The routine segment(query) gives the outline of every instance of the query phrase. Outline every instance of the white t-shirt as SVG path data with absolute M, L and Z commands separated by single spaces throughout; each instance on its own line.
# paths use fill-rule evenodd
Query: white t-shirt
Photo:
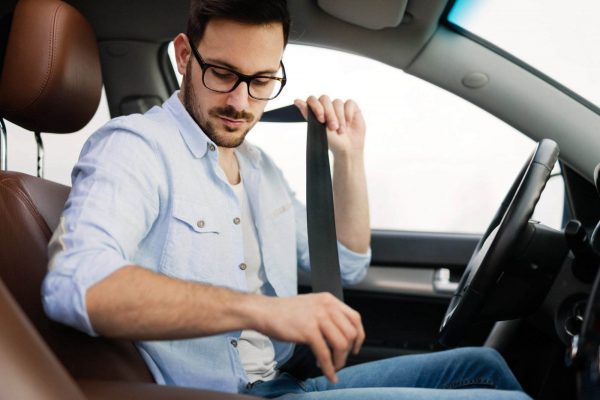
M 266 278 L 263 266 L 254 220 L 242 180 L 238 185 L 231 185 L 240 203 L 244 250 L 244 263 L 246 267 L 245 271 L 249 293 L 263 293 L 263 288 L 266 282 Z M 254 330 L 243 330 L 239 339 L 237 347 L 241 361 L 250 382 L 261 380 L 266 381 L 275 378 L 277 374 L 274 348 L 269 338 Z

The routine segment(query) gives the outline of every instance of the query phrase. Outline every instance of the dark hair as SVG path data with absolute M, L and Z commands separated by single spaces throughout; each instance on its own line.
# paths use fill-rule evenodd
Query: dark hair
M 290 28 L 290 18 L 286 0 L 191 0 L 189 16 L 188 15 L 187 35 L 192 43 L 197 44 L 202 39 L 207 25 L 210 20 L 214 18 L 222 18 L 250 24 L 266 24 L 274 22 L 281 23 L 283 27 L 284 45 L 287 45 Z

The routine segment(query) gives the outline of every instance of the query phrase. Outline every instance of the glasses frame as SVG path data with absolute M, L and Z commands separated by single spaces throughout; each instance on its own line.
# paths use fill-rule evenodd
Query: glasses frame
M 203 60 L 197 49 L 190 43 L 191 50 L 202 71 L 202 82 L 205 87 L 213 92 L 222 93 L 229 93 L 235 90 L 239 86 L 241 82 L 245 82 L 247 86 L 248 97 L 258 100 L 271 100 L 277 97 L 283 89 L 287 81 L 285 69 L 283 62 L 280 61 L 283 77 L 277 77 L 265 75 L 246 75 L 226 67 L 218 65 L 207 63 Z M 205 82 L 205 71 L 211 67 L 222 69 L 232 73 L 237 76 L 237 81 L 230 90 L 224 91 L 216 90 L 208 87 Z M 265 98 L 256 97 L 251 94 L 250 89 L 251 82 L 258 78 L 266 78 L 279 81 L 281 85 L 277 93 L 271 97 Z

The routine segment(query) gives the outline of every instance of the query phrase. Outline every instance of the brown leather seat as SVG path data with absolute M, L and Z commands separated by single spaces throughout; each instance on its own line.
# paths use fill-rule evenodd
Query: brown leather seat
M 215 399 L 241 399 L 250 397 L 208 391 L 157 386 L 133 342 L 94 338 L 48 319 L 42 309 L 41 284 L 47 270 L 47 243 L 57 225 L 70 189 L 66 186 L 16 172 L 0 171 L 0 399 L 26 398 L 31 399 Z M 68 133 L 81 129 L 92 117 L 99 103 L 102 85 L 97 43 L 91 27 L 79 12 L 61 0 L 20 0 L 14 12 L 0 79 L 0 116 L 32 131 L 52 133 Z
M 11 399 L 15 398 L 52 400 L 71 399 L 76 400 L 85 398 L 57 359 L 51 352 L 9 293 L 1 279 L 0 281 L 0 350 L 2 354 L 0 361 L 0 375 L 2 384 L 0 386 L 0 399 Z
M 152 377 L 134 345 L 130 342 L 93 338 L 47 318 L 42 307 L 41 296 L 41 284 L 47 270 L 47 244 L 57 224 L 69 191 L 68 187 L 16 172 L 0 172 L 0 217 L 2 221 L 0 225 L 0 277 L 32 323 L 73 377 L 128 381 L 153 382 Z
M 102 81 L 96 38 L 91 27 L 81 14 L 68 4 L 55 0 L 23 0 L 18 3 L 14 12 L 0 83 L 0 116 L 32 131 L 55 133 L 68 133 L 81 129 L 92 117 L 99 103 Z M 148 382 L 153 382 L 152 377 L 132 342 L 95 339 L 48 319 L 43 311 L 40 293 L 41 283 L 46 273 L 47 259 L 47 244 L 57 224 L 69 191 L 69 187 L 15 172 L 0 172 L 0 277 L 25 313 L 73 377 Z

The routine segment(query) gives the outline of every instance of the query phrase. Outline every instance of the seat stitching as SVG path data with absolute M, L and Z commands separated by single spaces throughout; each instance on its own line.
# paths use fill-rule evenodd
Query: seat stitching
M 55 51 L 54 45 L 56 34 L 57 17 L 64 5 L 61 2 L 56 9 L 54 13 L 52 25 L 52 35 L 49 35 L 48 44 L 49 54 L 45 78 L 38 92 L 38 94 L 28 105 L 23 108 L 24 111 L 34 106 L 42 96 L 46 89 L 50 80 L 50 76 L 52 75 L 53 67 L 55 63 L 54 60 L 56 52 Z

